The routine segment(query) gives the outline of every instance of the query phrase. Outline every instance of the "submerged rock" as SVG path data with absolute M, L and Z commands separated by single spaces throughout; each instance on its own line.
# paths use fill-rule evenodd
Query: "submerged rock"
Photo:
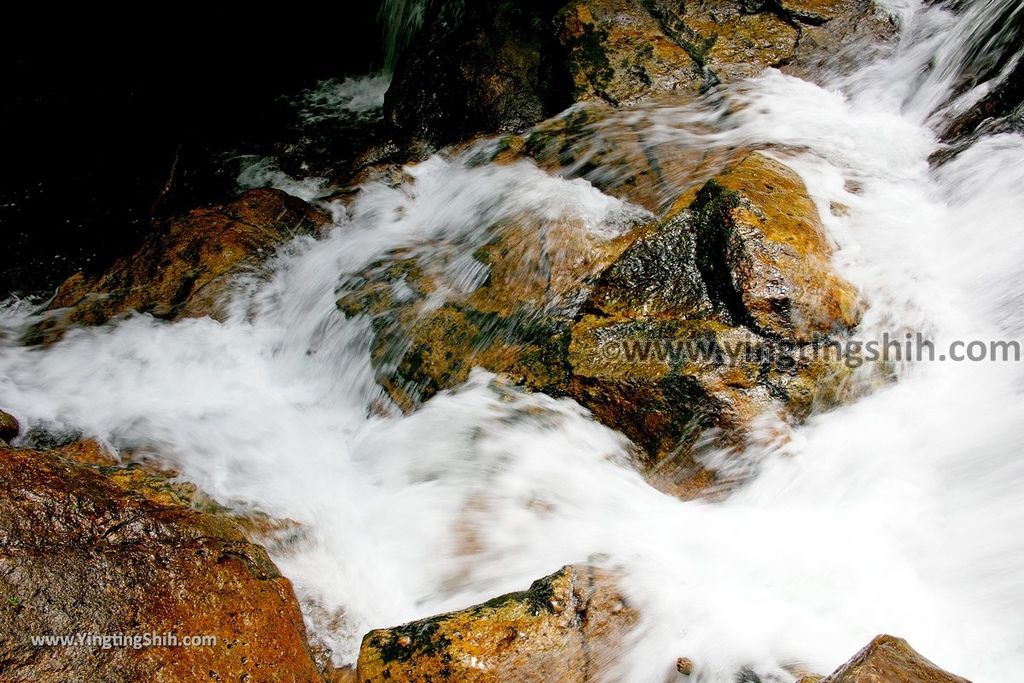
M 227 205 L 197 209 L 170 221 L 165 230 L 153 235 L 131 256 L 118 261 L 104 273 L 92 278 L 78 273 L 63 284 L 49 305 L 49 323 L 36 332 L 44 338 L 57 334 L 69 324 L 94 325 L 132 311 L 149 313 L 159 318 L 173 319 L 221 315 L 225 296 L 232 277 L 271 255 L 274 249 L 296 235 L 311 232 L 330 221 L 327 216 L 299 199 L 278 190 L 258 189 L 247 192 Z
M 970 683 L 965 679 L 943 670 L 919 654 L 903 639 L 887 635 L 879 635 L 850 660 L 826 678 L 806 677 L 800 683 L 811 683 L 815 681 L 822 683 L 885 683 L 889 682 L 924 683 Z
M 422 682 L 448 680 L 487 682 L 511 681 L 536 682 L 560 681 L 575 682 L 604 680 L 619 656 L 625 634 L 636 624 L 637 615 L 616 587 L 616 576 L 611 572 L 587 566 L 572 565 L 533 583 L 527 591 L 504 595 L 477 606 L 388 629 L 373 630 L 363 638 L 357 670 L 357 680 L 366 683 L 389 681 Z
M 313 661 L 295 594 L 261 547 L 250 543 L 236 525 L 227 519 L 199 512 L 177 502 L 172 492 L 118 468 L 84 462 L 104 462 L 103 454 L 87 445 L 50 452 L 0 448 L 0 587 L 5 595 L 0 617 L 0 659 L 5 676 L 13 680 L 227 680 L 320 681 L 324 678 Z M 131 637 L 128 646 L 41 646 L 30 642 L 33 636 L 73 636 L 77 634 Z M 171 633 L 178 637 L 178 647 L 146 647 L 143 638 Z M 181 642 L 187 636 L 212 636 L 217 641 L 187 648 Z
M 564 177 L 582 177 L 602 191 L 660 214 L 683 192 L 706 181 L 741 156 L 736 150 L 689 144 L 684 140 L 676 142 L 649 135 L 643 126 L 637 126 L 627 114 L 602 101 L 589 101 L 576 105 L 559 115 L 534 127 L 521 139 L 507 141 L 507 145 L 515 148 L 517 153 L 532 158 L 540 167 Z

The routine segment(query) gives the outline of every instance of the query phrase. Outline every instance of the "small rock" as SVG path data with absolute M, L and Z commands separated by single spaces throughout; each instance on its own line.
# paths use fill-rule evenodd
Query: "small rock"
M 16 418 L 0 409 L 0 440 L 9 443 L 20 433 L 20 425 Z
M 692 674 L 694 669 L 694 663 L 690 658 L 684 657 L 679 657 L 676 662 L 676 668 L 679 673 L 689 677 Z

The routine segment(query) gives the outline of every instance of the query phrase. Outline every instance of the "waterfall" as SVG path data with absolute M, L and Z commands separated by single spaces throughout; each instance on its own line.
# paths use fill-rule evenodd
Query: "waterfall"
M 307 532 L 296 544 L 276 551 L 274 559 L 302 598 L 311 629 L 331 646 L 339 662 L 353 662 L 365 631 L 460 608 L 524 586 L 563 565 L 599 556 L 625 570 L 624 588 L 644 616 L 620 662 L 622 680 L 660 682 L 680 655 L 698 661 L 705 681 L 732 681 L 740 670 L 756 671 L 763 680 L 792 681 L 791 663 L 827 672 L 879 632 L 896 633 L 977 683 L 1015 680 L 1024 666 L 1024 514 L 1018 487 L 1024 484 L 1024 373 L 1018 363 L 909 363 L 895 369 L 897 380 L 789 431 L 789 439 L 750 446 L 758 475 L 722 502 L 681 501 L 654 490 L 630 464 L 628 442 L 571 401 L 523 391 L 483 371 L 407 416 L 381 416 L 367 407 L 382 396 L 371 367 L 369 323 L 340 314 L 335 301 L 345 279 L 398 249 L 448 269 L 451 282 L 474 283 L 472 255 L 502 222 L 524 214 L 552 224 L 569 218 L 594 235 L 615 235 L 645 213 L 581 180 L 554 177 L 528 162 L 481 166 L 471 150 L 410 166 L 401 186 L 371 180 L 349 205 L 334 204 L 335 226 L 324 238 L 298 237 L 269 260 L 270 277 L 242 276 L 227 320 L 193 319 L 170 324 L 142 314 L 104 327 L 74 330 L 53 346 L 27 348 L 15 342 L 37 315 L 26 301 L 9 301 L 0 311 L 0 404 L 27 425 L 82 433 L 113 445 L 156 453 L 223 504 L 297 521 Z M 721 92 L 727 116 L 696 107 L 647 106 L 622 114 L 655 144 L 767 147 L 801 174 L 838 249 L 835 266 L 861 289 L 870 306 L 856 335 L 870 339 L 892 330 L 923 331 L 941 348 L 957 340 L 1019 338 L 1024 332 L 1024 245 L 1018 237 L 1024 206 L 1024 137 L 1007 133 L 982 137 L 943 166 L 929 166 L 943 121 L 996 86 L 1020 61 L 1022 5 L 1013 0 L 982 0 L 957 11 L 939 5 L 891 0 L 902 31 L 897 49 L 822 87 L 773 70 Z M 385 0 L 389 68 L 423 19 L 423 0 Z M 480 545 L 467 556 L 459 534 L 472 501 L 481 499 L 470 520 Z
M 384 25 L 385 45 L 385 71 L 389 73 L 393 71 L 399 55 L 422 25 L 427 2 L 427 0 L 384 0 L 381 7 L 380 14 L 381 20 Z

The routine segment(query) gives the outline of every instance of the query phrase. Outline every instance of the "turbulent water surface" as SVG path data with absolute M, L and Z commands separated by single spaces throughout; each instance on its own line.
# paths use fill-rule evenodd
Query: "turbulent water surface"
M 3 310 L 0 338 L 1 405 L 31 427 L 72 430 L 169 462 L 222 502 L 303 523 L 304 539 L 276 550 L 275 560 L 294 582 L 313 630 L 333 647 L 338 662 L 353 662 L 363 632 L 464 606 L 525 585 L 566 563 L 595 559 L 626 569 L 625 587 L 644 615 L 617 673 L 629 681 L 662 681 L 680 655 L 695 660 L 701 681 L 728 681 L 743 668 L 787 682 L 789 664 L 827 672 L 879 632 L 897 633 L 946 668 L 981 682 L 1015 680 L 1024 666 L 1024 509 L 1017 490 L 1024 484 L 1024 405 L 1021 366 L 1013 363 L 907 363 L 896 369 L 900 379 L 843 408 L 817 416 L 782 439 L 754 441 L 744 460 L 757 466 L 756 476 L 723 502 L 682 502 L 652 489 L 628 462 L 625 438 L 596 423 L 576 404 L 508 387 L 483 371 L 407 416 L 381 416 L 367 407 L 382 396 L 370 369 L 368 323 L 344 318 L 334 304 L 345 277 L 397 248 L 449 264 L 452 287 L 472 288 L 479 280 L 470 256 L 503 219 L 528 214 L 543 222 L 570 219 L 599 236 L 612 236 L 644 215 L 642 210 L 602 194 L 584 180 L 554 177 L 525 162 L 503 166 L 468 164 L 472 151 L 455 158 L 435 157 L 408 169 L 409 183 L 398 188 L 371 183 L 349 207 L 333 206 L 337 227 L 324 239 L 298 238 L 271 260 L 268 273 L 242 277 L 226 323 L 203 319 L 167 324 L 141 315 L 104 328 L 75 330 L 49 349 L 20 347 L 14 340 L 33 315 L 30 303 L 11 301 Z M 1021 10 L 1008 0 L 982 0 L 958 17 L 939 7 L 892 3 L 902 34 L 895 52 L 821 87 L 772 71 L 723 93 L 724 109 L 656 107 L 628 112 L 631 125 L 663 144 L 766 147 L 801 173 L 837 245 L 836 266 L 859 286 L 871 305 L 857 337 L 923 330 L 942 348 L 952 340 L 1020 338 L 1024 329 L 1024 243 L 1018 238 L 1024 203 L 1024 138 L 1008 134 L 983 138 L 940 168 L 929 166 L 940 126 L 993 85 L 964 86 L 963 75 L 985 48 L 984 18 Z M 371 109 L 385 83 L 342 84 L 309 102 L 311 117 L 334 105 Z M 290 188 L 315 199 L 316 184 Z M 273 172 L 246 182 L 281 182 Z

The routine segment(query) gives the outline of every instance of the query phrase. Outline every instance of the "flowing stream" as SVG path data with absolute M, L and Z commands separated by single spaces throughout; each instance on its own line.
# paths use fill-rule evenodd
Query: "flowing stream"
M 353 662 L 365 631 L 460 608 L 526 585 L 563 565 L 592 559 L 625 569 L 624 588 L 644 616 L 616 672 L 623 680 L 662 682 L 681 655 L 696 661 L 698 681 L 730 681 L 743 669 L 768 680 L 791 681 L 790 664 L 828 673 L 879 632 L 899 635 L 942 666 L 978 682 L 1014 681 L 1024 667 L 1024 428 L 1024 374 L 1018 362 L 916 362 L 896 367 L 897 379 L 850 405 L 814 417 L 781 440 L 754 443 L 743 461 L 757 464 L 756 476 L 721 502 L 684 502 L 655 491 L 629 464 L 626 441 L 573 403 L 519 390 L 478 369 L 466 384 L 406 416 L 381 416 L 367 407 L 382 396 L 370 367 L 368 322 L 344 317 L 334 303 L 345 278 L 398 248 L 446 265 L 452 287 L 472 288 L 480 279 L 470 256 L 503 220 L 526 214 L 543 223 L 568 220 L 602 238 L 644 220 L 645 211 L 599 192 L 585 180 L 555 177 L 524 161 L 504 166 L 472 164 L 473 152 L 436 158 L 408 168 L 409 181 L 398 187 L 371 182 L 349 207 L 333 206 L 337 226 L 324 238 L 296 237 L 259 272 L 241 278 L 226 323 L 200 318 L 169 324 L 141 315 L 102 328 L 74 330 L 51 348 L 25 348 L 13 340 L 35 318 L 31 303 L 11 300 L 0 313 L 0 405 L 31 427 L 74 430 L 136 453 L 153 453 L 223 503 L 300 522 L 304 536 L 271 550 L 283 573 L 293 580 L 312 630 L 332 647 L 339 663 Z M 929 166 L 941 123 L 979 98 L 993 82 L 965 88 L 962 76 L 993 35 L 984 18 L 1024 12 L 1016 0 L 980 0 L 958 15 L 936 6 L 889 2 L 902 28 L 897 50 L 823 87 L 772 71 L 722 93 L 730 116 L 695 108 L 651 107 L 627 113 L 633 126 L 665 144 L 766 146 L 802 175 L 837 246 L 836 267 L 860 287 L 871 306 L 856 337 L 923 330 L 941 350 L 954 340 L 1020 339 L 1024 334 L 1024 138 L 1007 134 L 984 137 L 940 168 Z

